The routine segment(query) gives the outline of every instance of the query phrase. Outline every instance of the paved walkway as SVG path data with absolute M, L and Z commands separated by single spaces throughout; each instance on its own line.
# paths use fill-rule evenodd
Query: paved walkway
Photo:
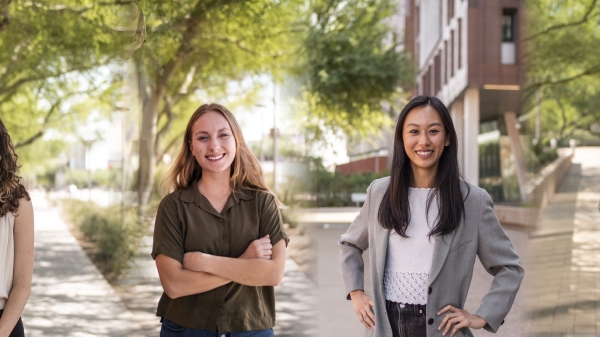
M 123 304 L 110 286 L 87 257 L 60 218 L 57 209 L 49 206 L 43 195 L 34 193 L 32 197 L 35 210 L 35 260 L 32 293 L 23 314 L 26 336 L 74 336 L 78 337 L 93 336 L 122 337 L 131 336 L 143 336 L 139 325 L 132 321 L 132 315 Z
M 576 149 L 572 167 L 552 200 L 540 218 L 535 231 L 531 233 L 529 248 L 530 255 L 526 263 L 526 295 L 530 320 L 526 326 L 530 336 L 600 336 L 600 213 L 598 209 L 600 198 L 600 147 L 584 147 Z

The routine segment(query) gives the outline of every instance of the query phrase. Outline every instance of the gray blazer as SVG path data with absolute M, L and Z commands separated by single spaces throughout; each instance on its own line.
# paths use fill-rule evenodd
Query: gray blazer
M 437 328 L 444 316 L 436 313 L 448 304 L 463 309 L 472 277 L 476 254 L 487 272 L 494 276 L 490 291 L 483 297 L 479 309 L 474 313 L 485 319 L 487 325 L 483 328 L 492 332 L 496 332 L 510 309 L 514 300 L 524 274 L 519 258 L 493 211 L 493 203 L 485 190 L 469 184 L 470 191 L 465 201 L 465 215 L 458 229 L 451 234 L 435 237 L 434 254 L 428 282 L 428 297 L 426 310 L 427 336 L 442 336 L 443 329 L 438 332 Z M 366 336 L 379 337 L 393 336 L 387 315 L 383 287 L 383 278 L 390 230 L 382 228 L 377 218 L 380 204 L 389 184 L 389 177 L 373 181 L 367 190 L 367 198 L 359 214 L 339 241 L 342 272 L 347 293 L 359 289 L 364 290 L 364 265 L 362 257 L 363 251 L 370 247 L 370 258 L 372 287 L 371 292 L 374 302 L 375 330 L 367 330 Z M 473 336 L 469 328 L 459 330 L 456 336 Z M 461 183 L 464 196 L 467 183 Z

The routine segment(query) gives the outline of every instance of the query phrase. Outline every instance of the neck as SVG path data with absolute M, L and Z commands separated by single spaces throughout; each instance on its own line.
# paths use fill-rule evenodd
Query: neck
M 413 174 L 412 187 L 419 188 L 432 188 L 435 186 L 435 182 L 437 166 L 426 170 L 418 168 L 413 166 L 412 171 Z
M 198 181 L 198 186 L 203 194 L 209 193 L 210 194 L 228 194 L 232 191 L 230 190 L 229 177 L 229 171 L 221 172 L 216 174 L 208 172 L 205 175 L 203 172 L 202 178 Z

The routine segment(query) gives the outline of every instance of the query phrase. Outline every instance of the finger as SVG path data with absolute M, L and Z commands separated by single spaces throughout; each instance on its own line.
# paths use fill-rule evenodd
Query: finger
M 266 250 L 263 250 L 262 253 L 263 256 L 270 256 L 268 257 L 272 256 L 272 250 L 270 249 Z
M 468 326 L 468 321 L 466 320 L 464 320 L 458 324 L 457 323 L 452 331 L 450 336 L 453 337 L 458 331 L 460 329 Z
M 262 245 L 263 244 L 270 243 L 270 239 L 268 238 L 262 237 L 264 238 L 262 238 L 255 240 L 256 244 Z
M 451 329 L 454 324 L 461 322 L 461 319 L 457 317 L 456 317 L 449 320 L 448 321 L 446 325 L 446 327 L 442 334 L 442 335 L 446 335 L 449 330 Z
M 269 238 L 269 236 L 271 235 L 267 234 L 266 235 L 261 238 L 261 239 L 268 238 Z
M 365 322 L 361 313 L 360 312 L 356 312 L 356 314 L 358 318 L 360 323 L 366 327 L 364 328 L 369 328 L 369 325 Z
M 451 305 L 447 305 L 438 312 L 438 315 L 440 315 L 448 311 L 454 312 L 457 309 Z
M 366 320 L 371 323 L 371 326 L 374 327 L 375 325 L 375 316 L 372 310 L 371 311 L 371 307 L 367 307 L 365 311 L 366 311 L 365 320 Z
M 364 321 L 367 325 L 367 327 L 372 328 L 374 328 L 375 324 L 374 320 L 374 316 L 372 316 L 368 313 L 372 310 L 369 309 L 364 315 L 363 313 L 363 319 Z
M 451 314 L 446 314 L 443 319 L 441 323 L 439 324 L 438 329 L 439 330 L 441 330 L 447 322 L 450 319 L 456 316 L 455 315 L 454 313 L 453 313 L 449 313 Z

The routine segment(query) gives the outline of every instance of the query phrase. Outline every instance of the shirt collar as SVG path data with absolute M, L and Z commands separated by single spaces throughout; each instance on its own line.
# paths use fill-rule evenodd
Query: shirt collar
M 201 194 L 198 188 L 198 180 L 200 179 L 196 179 L 183 190 L 180 198 L 183 202 L 194 203 L 199 207 L 207 211 L 212 213 L 216 212 L 206 197 Z M 223 210 L 223 212 L 237 204 L 242 200 L 253 200 L 253 195 L 247 190 L 240 190 L 231 194 Z

